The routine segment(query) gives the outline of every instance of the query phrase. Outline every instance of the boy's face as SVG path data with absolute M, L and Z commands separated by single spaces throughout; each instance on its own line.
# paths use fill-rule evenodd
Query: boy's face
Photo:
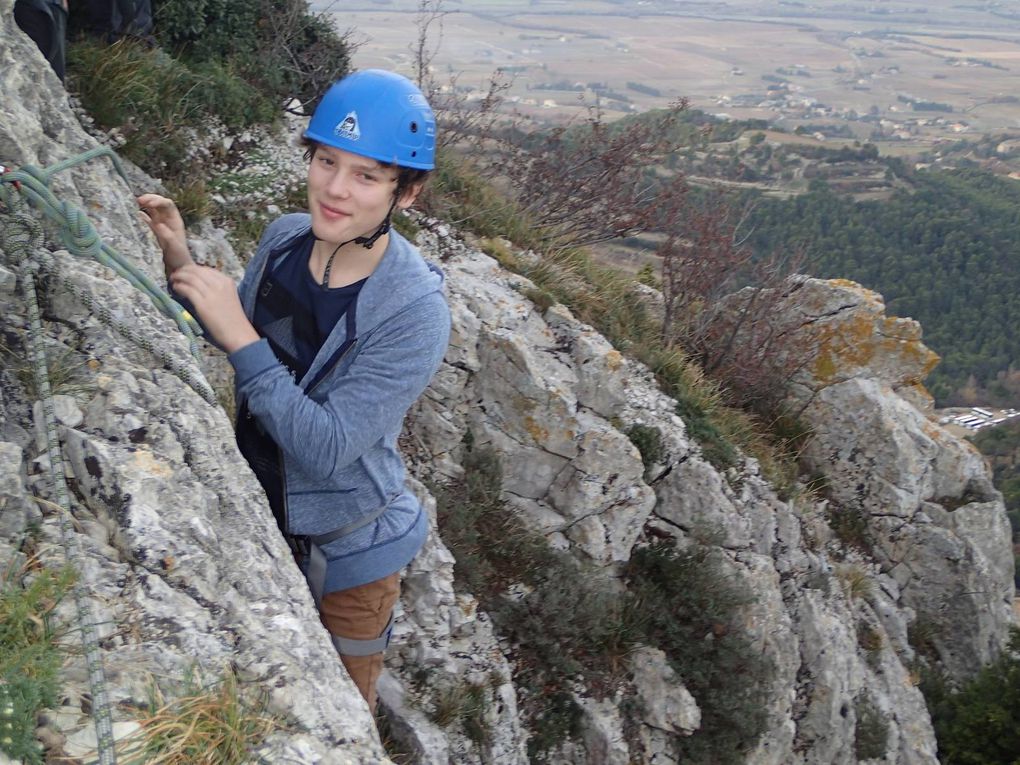
M 332 147 L 321 145 L 314 150 L 308 170 L 308 200 L 315 237 L 328 243 L 338 244 L 360 237 L 370 237 L 386 217 L 395 194 L 398 175 L 398 168 L 384 166 L 375 160 Z M 404 208 L 410 205 L 416 194 L 403 194 L 397 206 Z

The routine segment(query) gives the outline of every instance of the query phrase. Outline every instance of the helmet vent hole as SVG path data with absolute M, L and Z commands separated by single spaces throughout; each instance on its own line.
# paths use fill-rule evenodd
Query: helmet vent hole
M 412 121 L 410 124 L 410 129 L 411 133 L 417 133 L 418 131 L 418 123 Z
M 411 153 L 412 158 L 413 157 L 417 156 L 417 151 L 413 150 Z

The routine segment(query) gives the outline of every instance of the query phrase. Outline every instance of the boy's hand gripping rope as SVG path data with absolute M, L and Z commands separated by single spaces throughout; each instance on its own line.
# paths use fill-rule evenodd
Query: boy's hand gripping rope
M 0 239 L 6 251 L 24 253 L 26 266 L 32 253 L 39 266 L 83 303 L 100 320 L 133 342 L 151 353 L 210 404 L 218 405 L 215 393 L 201 374 L 178 359 L 162 344 L 158 344 L 135 327 L 114 317 L 107 306 L 97 303 L 88 292 L 67 278 L 56 268 L 52 258 L 41 246 L 26 248 L 26 237 L 33 241 L 38 224 L 22 208 L 24 199 L 57 225 L 63 242 L 74 255 L 92 257 L 112 269 L 146 294 L 163 314 L 173 319 L 188 339 L 191 352 L 196 360 L 200 359 L 197 340 L 202 331 L 193 317 L 147 275 L 102 241 L 83 211 L 67 202 L 58 200 L 48 188 L 49 180 L 56 172 L 99 156 L 109 156 L 119 174 L 124 177 L 119 158 L 107 147 L 99 147 L 44 169 L 28 166 L 16 171 L 10 171 L 0 166 L 0 200 L 7 208 L 12 222 L 0 231 Z
M 196 338 L 203 333 L 197 322 L 155 282 L 121 255 L 102 241 L 84 211 L 68 202 L 57 199 L 49 188 L 50 179 L 56 173 L 100 156 L 109 156 L 120 176 L 127 181 L 119 159 L 109 147 L 99 147 L 42 169 L 28 164 L 18 170 L 5 170 L 0 176 L 0 200 L 10 208 L 14 196 L 19 195 L 58 227 L 63 244 L 74 254 L 81 257 L 89 256 L 112 269 L 146 294 L 163 314 L 174 320 L 188 340 L 197 361 L 200 357 Z

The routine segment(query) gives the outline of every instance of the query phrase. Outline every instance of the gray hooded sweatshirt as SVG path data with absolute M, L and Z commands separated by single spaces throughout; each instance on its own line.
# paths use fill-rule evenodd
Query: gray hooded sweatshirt
M 414 557 L 427 535 L 427 518 L 416 498 L 404 486 L 405 469 L 396 443 L 407 410 L 424 390 L 444 357 L 449 338 L 450 312 L 442 291 L 442 277 L 399 232 L 391 231 L 385 254 L 360 291 L 353 314 L 337 322 L 302 379 L 295 380 L 264 338 L 231 354 L 239 410 L 254 418 L 279 449 L 285 531 L 292 535 L 322 535 L 379 516 L 352 532 L 322 547 L 328 562 L 324 593 L 369 583 L 400 570 Z M 264 271 L 278 267 L 293 251 L 292 245 L 311 230 L 308 214 L 285 215 L 268 227 L 238 289 L 247 316 L 252 319 Z

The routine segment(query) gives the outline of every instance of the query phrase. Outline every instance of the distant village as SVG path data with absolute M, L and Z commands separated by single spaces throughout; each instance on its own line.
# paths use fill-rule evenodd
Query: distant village
M 1020 416 L 1020 412 L 1013 408 L 1001 410 L 995 410 L 978 407 L 941 410 L 939 424 L 954 426 L 970 431 L 978 431 L 1004 423 L 1013 418 Z

